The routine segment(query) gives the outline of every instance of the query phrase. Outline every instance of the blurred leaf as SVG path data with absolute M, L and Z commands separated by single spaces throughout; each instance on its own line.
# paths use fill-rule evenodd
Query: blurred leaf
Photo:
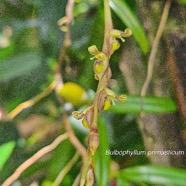
M 72 44 L 73 49 L 82 49 L 82 47 L 86 45 L 88 43 L 92 28 L 92 26 L 95 20 L 94 17 L 92 18 L 87 19 L 89 20 L 84 19 L 80 19 L 75 21 L 75 23 L 71 26 L 71 30 Z M 85 52 L 81 50 L 81 53 Z M 78 54 L 80 53 L 76 54 L 78 56 L 81 54 Z M 84 51 L 87 52 L 87 50 Z
M 52 184 L 53 186 L 52 181 L 48 180 L 44 180 L 41 185 L 42 186 L 52 186 Z
M 41 185 L 42 186 L 52 186 L 53 185 L 52 181 L 48 180 L 44 180 Z
M 104 186 L 108 184 L 108 180 L 110 167 L 110 156 L 105 154 L 106 150 L 110 149 L 109 147 L 109 143 L 108 138 L 106 124 L 103 118 L 100 115 L 98 123 L 100 142 L 98 151 L 97 151 L 95 156 L 96 168 L 95 173 L 96 171 L 96 178 L 98 186 Z
M 179 0 L 179 3 L 184 4 L 186 4 L 186 0 Z
M 126 179 L 118 178 L 117 181 L 117 185 L 119 186 L 123 185 L 124 186 L 130 186 L 130 185 Z
M 177 186 L 181 186 L 186 185 L 186 171 L 184 170 L 174 168 L 166 167 L 152 165 L 148 165 L 146 166 L 140 166 L 132 167 L 125 169 L 121 171 L 120 172 L 118 176 L 122 179 L 124 180 L 128 180 L 137 183 L 141 183 L 141 182 L 149 184 L 158 184 L 169 185 L 169 184 Z
M 11 43 L 8 47 L 0 49 L 0 64 L 2 59 L 3 60 L 8 57 L 9 57 L 14 53 L 15 47 L 14 43 Z
M 9 80 L 28 73 L 30 71 L 37 68 L 40 64 L 41 62 L 41 58 L 39 54 L 37 53 L 30 52 L 30 53 L 21 54 L 10 58 L 1 62 L 0 65 L 0 81 L 7 80 Z
M 174 112 L 177 110 L 176 105 L 172 99 L 164 97 L 162 97 L 148 96 L 144 97 L 144 101 L 142 105 L 142 98 L 139 96 L 127 96 L 127 98 L 126 102 L 118 103 L 117 103 L 108 110 L 109 111 L 116 113 L 122 113 L 120 114 L 127 113 L 139 113 L 143 111 L 143 112 L 148 113 L 161 113 Z
M 53 155 L 51 159 L 51 162 L 49 166 L 49 170 L 47 176 L 48 179 L 51 180 L 55 180 L 60 171 L 61 171 L 72 158 L 75 152 L 75 150 L 71 143 L 67 140 L 65 140 L 56 148 Z M 75 168 L 77 167 L 72 167 Z
M 10 156 L 15 146 L 15 142 L 14 141 L 10 141 L 10 142 L 4 144 L 0 146 L 0 150 L 1 154 L 0 157 L 0 171 L 1 171 L 4 165 Z
M 73 13 L 74 17 L 76 17 L 80 15 L 81 14 L 86 13 L 89 9 L 88 3 L 86 2 L 83 2 L 79 3 L 74 6 Z
M 129 6 L 125 1 L 126 0 L 120 1 L 122 0 L 110 0 L 110 5 L 111 7 L 118 16 L 122 21 L 128 27 L 132 30 L 133 34 L 134 37 L 139 44 L 143 52 L 146 53 L 149 51 L 149 43 L 145 33 L 143 27 L 135 15 L 132 11 Z

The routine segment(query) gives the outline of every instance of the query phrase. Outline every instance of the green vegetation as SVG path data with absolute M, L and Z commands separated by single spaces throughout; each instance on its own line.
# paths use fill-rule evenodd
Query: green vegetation
M 108 0 L 55 0 L 51 1 L 41 0 L 22 0 L 10 1 L 6 0 L 0 2 L 0 150 L 0 185 L 5 186 L 11 185 L 15 180 L 17 185 L 66 186 L 77 186 L 81 180 L 81 186 L 85 185 L 110 186 L 131 186 L 166 185 L 181 186 L 186 185 L 185 136 L 186 132 L 185 97 L 186 84 L 184 78 L 184 55 L 186 39 L 184 34 L 186 13 L 186 0 L 180 0 L 176 2 L 166 1 Z M 170 151 L 181 153 L 177 155 L 147 155 L 148 151 L 161 152 Z M 149 83 L 143 95 L 142 90 L 146 78 Z M 139 155 L 131 153 L 135 151 L 147 152 Z M 147 78 L 150 70 L 154 73 Z M 115 151 L 127 154 L 114 154 Z M 160 23 L 163 19 L 165 27 Z M 162 15 L 165 10 L 167 17 Z M 112 13 L 110 18 L 109 9 Z

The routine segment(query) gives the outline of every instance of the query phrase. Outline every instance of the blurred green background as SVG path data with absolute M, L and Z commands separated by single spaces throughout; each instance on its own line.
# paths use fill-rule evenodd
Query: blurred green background
M 106 150 L 131 151 L 167 150 L 184 151 L 186 141 L 185 122 L 184 115 L 180 108 L 179 99 L 179 91 L 174 84 L 174 79 L 171 75 L 171 70 L 167 70 L 165 54 L 173 49 L 176 60 L 185 53 L 186 45 L 185 29 L 186 25 L 185 8 L 185 1 L 173 1 L 164 36 L 160 44 L 153 78 L 148 95 L 144 99 L 144 104 L 142 109 L 140 93 L 146 72 L 148 57 L 159 22 L 165 1 L 111 0 L 112 16 L 115 29 L 124 30 L 127 26 L 133 31 L 133 35 L 121 44 L 121 48 L 115 52 L 111 59 L 112 79 L 110 86 L 112 90 L 119 94 L 126 93 L 128 97 L 126 103 L 117 103 L 110 109 L 102 113 L 99 119 L 100 147 L 95 157 L 96 177 L 96 185 L 100 186 L 129 185 L 178 185 L 182 186 L 186 185 L 186 166 L 185 155 L 171 157 L 162 155 L 149 158 L 145 155 L 126 155 L 122 156 L 116 155 L 106 155 Z M 33 106 L 25 109 L 13 120 L 7 121 L 7 116 L 15 107 L 41 93 L 54 79 L 54 72 L 62 45 L 63 47 L 64 34 L 57 25 L 57 21 L 65 15 L 66 0 L 2 0 L 0 4 L 0 118 L 0 184 L 14 172 L 17 167 L 41 148 L 51 143 L 56 137 L 64 132 L 64 127 L 60 120 L 64 110 L 53 92 Z M 62 65 L 63 82 L 74 82 L 80 85 L 93 95 L 96 90 L 97 82 L 94 78 L 93 67 L 87 48 L 95 43 L 101 51 L 104 31 L 103 2 L 98 0 L 83 0 L 75 4 L 73 13 L 74 17 L 71 27 L 71 45 L 67 51 L 69 59 Z M 27 169 L 14 184 L 26 186 L 35 183 L 42 186 L 49 186 L 72 157 L 76 150 L 67 139 L 59 145 L 56 149 Z M 69 112 L 69 119 L 79 140 L 86 146 L 87 131 L 83 128 L 81 123 L 72 118 L 71 112 L 80 108 L 72 108 Z M 82 163 L 80 157 L 78 161 L 64 178 L 60 186 L 71 186 L 81 169 Z M 139 116 L 140 111 L 146 114 L 144 122 L 145 127 L 140 127 Z M 177 62 L 177 69 L 183 69 L 178 65 L 184 65 L 185 57 Z M 181 85 L 185 91 L 184 75 L 180 75 Z M 150 134 L 154 141 L 149 148 L 148 141 Z M 147 125 L 154 125 L 154 120 L 158 125 L 146 130 Z M 159 132 L 155 132 L 156 128 Z

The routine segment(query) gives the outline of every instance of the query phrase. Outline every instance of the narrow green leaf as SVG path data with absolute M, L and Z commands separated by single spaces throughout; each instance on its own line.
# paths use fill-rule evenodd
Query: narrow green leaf
M 95 159 L 96 171 L 95 169 L 96 178 L 98 186 L 104 186 L 108 184 L 108 180 L 110 167 L 110 156 L 108 155 L 106 155 L 106 150 L 110 149 L 109 148 L 109 143 L 107 131 L 106 124 L 102 116 L 99 117 L 98 126 L 100 141 L 99 148 L 97 152 L 96 151 Z
M 177 108 L 175 102 L 170 98 L 163 97 L 147 96 L 143 98 L 143 102 L 142 99 L 140 96 L 127 96 L 127 98 L 126 102 L 118 103 L 118 102 L 107 111 L 110 111 L 116 113 L 122 113 L 120 114 L 127 113 L 139 113 L 143 111 L 143 112 L 148 113 L 166 113 L 175 112 Z
M 15 146 L 15 142 L 14 141 L 10 141 L 10 142 L 3 144 L 0 146 L 0 154 L 1 152 L 0 159 L 0 171 L 1 171 L 4 165 L 10 156 Z
M 0 62 L 0 81 L 12 79 L 22 75 L 26 74 L 30 71 L 38 67 L 41 63 L 41 58 L 39 54 L 38 53 L 30 52 L 31 53 L 26 53 L 17 55 L 8 59 L 4 60 Z
M 138 43 L 140 46 L 142 50 L 145 54 L 149 51 L 149 43 L 145 33 L 142 25 L 139 21 L 138 19 L 130 8 L 128 4 L 124 1 L 126 0 L 110 0 L 110 5 L 111 7 L 118 16 L 122 21 L 125 25 L 131 29 L 133 33 L 133 35 L 135 39 Z
M 169 184 L 177 186 L 181 186 L 186 185 L 186 172 L 185 170 L 167 167 L 151 165 L 146 165 L 148 166 L 140 166 L 132 167 L 122 170 L 118 175 L 119 178 L 124 180 L 128 180 L 137 183 L 158 184 L 169 185 Z

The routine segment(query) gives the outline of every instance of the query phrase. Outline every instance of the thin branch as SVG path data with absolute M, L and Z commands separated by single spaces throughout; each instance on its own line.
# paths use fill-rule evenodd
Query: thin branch
M 68 0 L 68 2 L 66 8 L 66 12 L 67 22 L 67 26 L 71 27 L 70 26 L 73 18 L 73 12 L 74 4 L 74 0 Z
M 55 73 L 55 77 L 57 82 L 56 91 L 58 91 L 63 85 L 63 79 L 61 75 L 61 69 L 63 62 L 66 59 L 64 58 L 68 58 L 66 54 L 67 50 L 67 49 L 71 44 L 71 38 L 70 27 L 73 17 L 74 0 L 68 0 L 66 7 L 66 16 L 62 18 L 58 21 L 58 25 L 61 26 L 63 26 L 65 23 L 66 30 L 64 38 L 63 45 L 61 49 L 61 51 L 58 59 L 58 63 L 56 67 Z M 62 24 L 60 23 L 61 21 L 62 19 Z M 66 21 L 63 21 L 64 20 Z
M 65 36 L 62 49 L 58 60 L 58 65 L 56 68 L 55 76 L 57 77 L 56 80 L 57 81 L 56 92 L 61 88 L 62 82 L 61 67 L 66 54 L 66 50 L 70 45 L 70 27 L 73 16 L 74 0 L 68 0 L 66 7 L 66 16 L 62 18 L 62 21 L 65 17 L 66 19 L 65 23 L 67 28 L 67 33 L 66 31 Z M 83 146 L 76 136 L 72 128 L 68 119 L 67 113 L 64 112 L 63 115 L 63 121 L 67 132 L 69 137 L 69 139 L 74 146 L 79 152 L 83 159 L 85 157 L 86 153 L 85 147 Z M 62 98 L 58 96 L 58 94 L 56 94 L 58 97 L 60 101 L 61 99 Z M 57 21 L 60 22 L 60 21 L 61 20 Z
M 20 165 L 10 177 L 6 179 L 4 183 L 3 182 L 2 186 L 7 186 L 11 185 L 14 181 L 18 179 L 23 172 L 33 164 L 39 159 L 46 154 L 53 150 L 63 141 L 68 138 L 68 136 L 66 132 L 65 134 L 63 134 L 57 137 L 50 145 L 46 146 L 45 147 L 41 149 L 37 152 L 30 158 Z
M 172 0 L 167 0 L 164 7 L 162 15 L 158 29 L 153 43 L 149 58 L 148 63 L 147 76 L 141 91 L 141 96 L 144 97 L 146 95 L 147 91 L 148 88 L 152 78 L 153 72 L 155 61 L 156 56 L 160 40 L 162 35 L 165 28 L 166 23 L 168 16 Z
M 66 130 L 68 134 L 69 139 L 70 141 L 80 154 L 82 157 L 83 158 L 85 157 L 86 153 L 85 147 L 83 146 L 76 136 L 72 128 L 71 127 L 70 123 L 68 119 L 68 117 L 66 113 L 64 113 L 63 116 L 63 120 Z
M 8 117 L 11 119 L 15 118 L 17 115 L 25 109 L 34 105 L 40 101 L 40 100 L 44 98 L 48 95 L 54 90 L 56 86 L 56 82 L 52 82 L 44 91 L 37 95 L 33 98 L 27 101 L 22 103 L 19 105 L 13 110 L 8 114 Z
M 68 163 L 61 171 L 58 175 L 53 184 L 53 186 L 58 186 L 62 181 L 65 176 L 70 170 L 77 161 L 79 157 L 79 153 L 77 151 L 76 153 L 73 157 Z

